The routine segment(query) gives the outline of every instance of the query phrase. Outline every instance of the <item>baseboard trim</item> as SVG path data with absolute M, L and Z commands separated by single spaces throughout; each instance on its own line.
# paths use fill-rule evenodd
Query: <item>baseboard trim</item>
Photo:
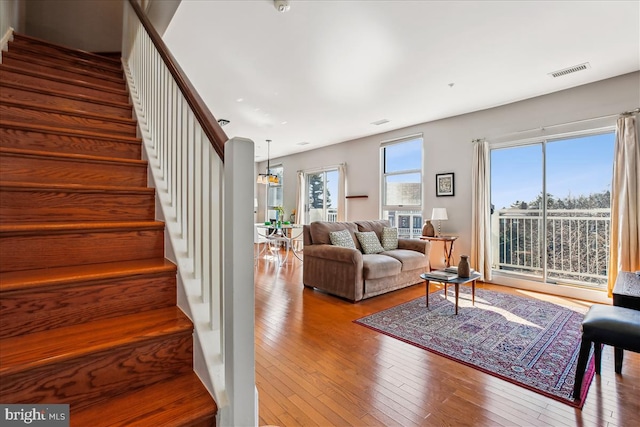
M 581 287 L 576 287 L 564 285 L 557 285 L 542 283 L 497 273 L 493 272 L 491 280 L 486 283 L 512 287 L 513 288 L 544 293 L 547 294 L 604 304 L 611 304 L 611 300 L 607 295 L 607 291 L 592 289 L 588 289 Z

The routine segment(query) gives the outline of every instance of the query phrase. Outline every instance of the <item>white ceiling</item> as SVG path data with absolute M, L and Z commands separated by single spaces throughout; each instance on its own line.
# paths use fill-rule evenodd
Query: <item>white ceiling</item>
M 289 13 L 278 13 L 271 0 L 201 1 L 183 0 L 163 37 L 217 119 L 231 120 L 224 129 L 228 136 L 250 137 L 256 144 L 256 161 L 266 160 L 266 139 L 271 139 L 271 158 L 290 154 L 416 124 L 493 107 L 640 70 L 640 1 L 363 1 L 292 1 Z M 591 68 L 559 78 L 549 77 L 550 72 L 588 62 Z M 390 122 L 379 126 L 370 124 L 383 118 Z

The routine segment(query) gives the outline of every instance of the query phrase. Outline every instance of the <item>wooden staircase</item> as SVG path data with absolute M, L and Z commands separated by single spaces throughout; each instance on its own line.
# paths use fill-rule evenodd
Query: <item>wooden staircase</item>
M 193 324 L 176 305 L 176 266 L 164 258 L 164 224 L 155 220 L 155 191 L 147 186 L 147 163 L 141 159 L 141 149 L 120 62 L 16 34 L 0 64 L 0 397 L 1 403 L 70 403 L 71 426 L 214 426 L 217 406 L 193 370 Z

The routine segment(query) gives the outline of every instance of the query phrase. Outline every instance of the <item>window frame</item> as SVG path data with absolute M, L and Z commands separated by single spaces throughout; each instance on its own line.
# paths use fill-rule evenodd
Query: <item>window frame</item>
M 420 235 L 421 227 L 414 227 L 416 218 L 420 218 L 419 222 L 421 225 L 423 216 L 424 196 L 424 138 L 422 133 L 380 142 L 380 210 L 379 214 L 380 218 L 390 220 L 393 226 L 399 226 L 394 223 L 399 221 L 401 216 L 403 217 L 408 216 L 411 225 L 408 235 L 402 237 L 414 238 Z M 396 176 L 407 175 L 417 173 L 419 177 L 418 182 L 420 186 L 418 194 L 419 194 L 420 204 L 391 204 L 387 203 L 387 178 Z M 420 141 L 420 167 L 387 172 L 386 167 L 386 149 L 395 145 L 417 141 L 416 140 Z
M 552 217 L 548 215 L 548 203 L 547 196 L 549 192 L 548 187 L 547 146 L 551 143 L 555 143 L 567 140 L 590 137 L 605 134 L 615 134 L 615 125 L 604 125 L 577 130 L 537 136 L 518 140 L 507 140 L 491 143 L 489 149 L 491 157 L 493 151 L 498 150 L 540 145 L 542 157 L 541 162 L 541 192 L 542 196 L 541 203 L 541 234 L 543 238 L 542 246 L 546 249 L 542 258 L 546 260 L 549 254 L 548 249 L 547 233 L 548 221 Z M 540 267 L 541 271 L 539 277 L 531 274 L 513 272 L 499 267 L 497 263 L 499 257 L 494 246 L 493 236 L 498 236 L 498 231 L 493 230 L 497 224 L 493 223 L 496 219 L 492 217 L 492 239 L 489 243 L 492 248 L 492 274 L 496 277 L 518 278 L 533 282 L 551 286 L 564 285 L 575 286 L 581 289 L 602 291 L 603 285 L 595 285 L 574 280 L 551 277 L 553 273 L 549 271 L 547 262 L 542 263 Z M 490 194 L 493 188 L 490 182 Z M 492 216 L 494 213 L 494 208 L 492 204 Z
M 266 197 L 265 210 L 265 220 L 268 221 L 271 219 L 270 215 L 272 211 L 275 219 L 275 207 L 279 206 L 283 208 L 284 200 L 284 166 L 281 164 L 277 164 L 272 166 L 271 166 L 268 172 L 275 175 L 279 177 L 279 184 L 268 183 L 266 186 L 265 197 Z M 272 191 L 275 191 L 276 193 L 277 204 L 271 205 L 269 203 L 271 199 L 270 196 Z M 280 198 L 277 197 L 277 192 L 280 188 Z
M 298 196 L 302 202 L 302 206 L 298 206 L 304 211 L 301 217 L 302 224 L 309 224 L 309 214 L 308 191 L 309 175 L 314 174 L 330 172 L 338 170 L 338 184 L 337 193 L 335 201 L 337 202 L 337 221 L 341 222 L 346 220 L 346 162 L 337 164 L 297 171 L 303 175 L 303 183 L 298 185 Z

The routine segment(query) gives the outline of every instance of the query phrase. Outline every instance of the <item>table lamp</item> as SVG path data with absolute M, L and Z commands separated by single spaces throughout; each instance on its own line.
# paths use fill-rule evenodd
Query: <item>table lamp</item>
M 434 208 L 433 207 L 431 220 L 438 220 L 438 229 L 437 236 L 441 238 L 441 221 L 444 220 L 448 220 L 447 212 L 446 208 Z

